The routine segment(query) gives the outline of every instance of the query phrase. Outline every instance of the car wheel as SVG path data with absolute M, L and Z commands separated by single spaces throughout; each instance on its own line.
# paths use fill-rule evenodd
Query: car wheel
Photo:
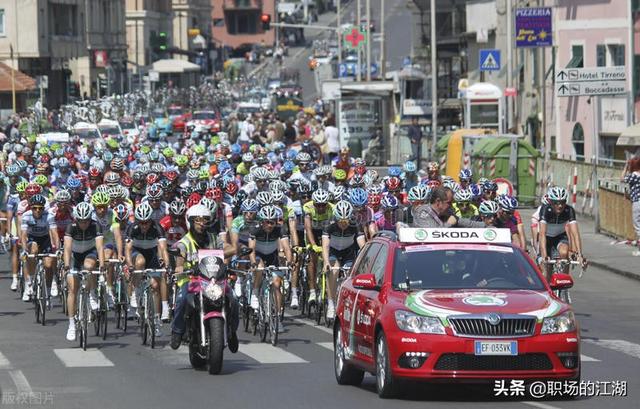
M 341 341 L 342 338 L 341 333 L 342 331 L 338 323 L 338 327 L 334 339 L 334 369 L 336 380 L 339 385 L 359 385 L 362 383 L 364 376 L 364 371 L 355 368 L 346 362 L 344 347 Z
M 384 334 L 382 332 L 377 336 L 376 347 L 376 389 L 379 397 L 385 399 L 392 398 L 396 395 L 397 389 L 396 380 L 393 379 L 390 367 L 389 357 L 389 353 Z

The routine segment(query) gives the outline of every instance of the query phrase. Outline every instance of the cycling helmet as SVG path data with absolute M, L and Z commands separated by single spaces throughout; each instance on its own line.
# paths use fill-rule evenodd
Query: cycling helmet
M 258 217 L 261 221 L 276 220 L 278 217 L 278 210 L 275 206 L 271 205 L 266 206 L 262 207 L 258 213 Z
M 54 197 L 54 200 L 58 203 L 67 203 L 71 201 L 71 194 L 66 190 L 60 190 L 58 191 L 57 191 Z
M 124 162 L 122 158 L 116 157 L 111 161 L 110 166 L 113 171 L 120 172 L 124 170 Z
M 174 156 L 175 152 L 173 148 L 169 147 L 165 147 L 162 151 L 162 154 L 167 158 L 171 158 Z
M 385 210 L 394 210 L 398 209 L 399 205 L 399 203 L 396 197 L 392 195 L 386 195 L 382 198 L 381 202 L 382 208 Z
M 107 151 L 105 151 L 102 156 L 102 159 L 106 162 L 111 162 L 114 156 L 111 152 Z
M 41 186 L 34 183 L 29 183 L 25 190 L 25 191 L 28 196 L 32 196 L 40 194 L 42 192 L 42 188 Z
M 264 192 L 258 192 L 257 196 L 256 194 L 256 199 L 260 205 L 261 206 L 265 206 L 273 204 L 273 194 L 270 192 L 262 191 Z
M 298 195 L 305 196 L 311 194 L 312 190 L 311 186 L 307 183 L 302 183 L 298 186 L 297 191 Z
M 285 182 L 279 179 L 275 180 L 274 180 L 269 183 L 269 190 L 273 192 L 278 191 L 279 191 L 283 192 L 287 190 L 287 186 Z
M 295 165 L 292 161 L 288 160 L 286 161 L 285 161 L 281 169 L 284 173 L 292 173 L 295 167 Z
M 235 182 L 231 182 L 226 184 L 225 191 L 226 193 L 232 196 L 236 194 L 237 193 L 239 189 L 237 184 Z
M 37 205 L 44 206 L 46 202 L 46 200 L 44 196 L 38 193 L 38 194 L 33 195 L 29 200 L 29 204 L 32 206 Z
M 269 179 L 269 174 L 267 170 L 265 168 L 261 167 L 257 167 L 252 173 L 255 181 L 263 181 Z
M 566 201 L 568 198 L 568 193 L 566 189 L 562 187 L 556 186 L 549 188 L 547 194 L 549 202 Z
M 109 205 L 110 201 L 110 197 L 108 193 L 97 192 L 92 195 L 91 202 L 94 206 Z
M 169 210 L 172 215 L 174 215 L 178 216 L 183 215 L 186 211 L 186 206 L 184 202 L 180 200 L 176 200 L 172 201 L 169 207 Z
M 117 185 L 120 181 L 120 176 L 118 173 L 114 172 L 110 172 L 105 175 L 104 180 L 105 183 L 111 185 Z
M 241 212 L 257 212 L 259 208 L 260 207 L 258 202 L 254 199 L 247 199 L 242 202 L 242 203 L 240 208 Z
M 471 184 L 473 185 L 470 185 L 468 189 L 469 189 L 471 193 L 473 198 L 481 197 L 482 191 L 479 185 L 475 184 Z
M 346 180 L 347 176 L 347 174 L 345 170 L 341 169 L 336 169 L 334 172 L 334 179 L 339 182 Z
M 358 207 L 365 206 L 368 201 L 368 195 L 364 188 L 354 188 L 349 191 L 349 199 L 353 206 Z
M 186 175 L 188 180 L 189 180 L 193 181 L 198 179 L 199 177 L 198 171 L 194 169 L 190 169 L 187 173 Z
M 136 220 L 141 221 L 146 221 L 151 220 L 153 209 L 150 204 L 146 203 L 148 202 L 142 202 L 135 210 L 134 215 Z
M 459 174 L 459 180 L 462 181 L 471 181 L 472 177 L 472 171 L 469 169 L 462 169 Z
M 57 164 L 58 168 L 63 169 L 68 169 L 70 165 L 70 164 L 67 158 L 63 157 L 62 157 L 57 160 Z
M 350 179 L 349 184 L 350 186 L 354 187 L 361 186 L 365 185 L 365 181 L 363 176 L 359 174 L 354 174 L 352 178 Z
M 92 213 L 92 209 L 90 205 L 86 202 L 81 202 L 74 207 L 73 211 L 73 215 L 75 219 L 79 221 L 82 220 L 87 220 L 91 219 Z
M 380 206 L 381 202 L 382 196 L 381 194 L 369 194 L 368 198 L 368 202 L 369 206 L 374 207 Z
M 495 201 L 489 200 L 484 200 L 480 205 L 478 209 L 480 214 L 484 216 L 486 216 L 495 215 L 499 210 L 499 206 Z
M 223 197 L 223 194 L 222 189 L 216 186 L 216 187 L 207 190 L 205 194 L 205 196 L 217 202 L 221 201 Z
M 491 192 L 499 190 L 498 189 L 498 187 L 496 183 L 495 182 L 491 180 L 486 180 L 481 186 L 483 193 L 491 191 Z
M 171 182 L 175 181 L 178 178 L 179 174 L 175 170 L 171 170 L 166 172 L 162 175 Z
M 346 190 L 344 186 L 340 185 L 336 186 L 335 186 L 332 194 L 333 198 L 333 201 L 337 201 L 342 200 L 345 198 Z
M 272 199 L 274 204 L 283 204 L 283 203 L 285 199 L 285 194 L 281 191 L 277 190 L 279 191 L 276 191 L 272 192 Z
M 414 173 L 417 171 L 417 167 L 415 162 L 411 161 L 407 161 L 404 165 L 404 171 L 407 173 Z
M 328 191 L 321 189 L 317 189 L 319 190 L 314 191 L 312 195 L 312 199 L 315 205 L 316 204 L 324 204 L 328 203 L 330 199 L 330 195 Z
M 369 186 L 367 190 L 369 194 L 375 194 L 380 195 L 383 193 L 384 189 L 383 185 L 378 183 L 379 184 L 373 184 Z
M 507 211 L 513 211 L 518 208 L 518 203 L 517 199 L 511 196 L 507 195 L 500 195 L 497 197 L 497 201 L 501 209 Z
M 429 162 L 427 165 L 427 171 L 428 173 L 437 172 L 439 171 L 439 166 L 437 162 Z
M 251 152 L 247 152 L 242 155 L 242 161 L 245 162 L 253 162 L 254 158 L 252 153 Z
M 162 189 L 160 185 L 158 184 L 154 184 L 152 185 L 147 187 L 146 192 L 147 198 L 151 200 L 156 200 L 161 198 L 162 196 Z
M 15 176 L 19 174 L 20 172 L 20 168 L 18 165 L 14 164 L 11 164 L 7 166 L 7 174 L 10 176 Z
M 102 173 L 100 169 L 94 166 L 92 166 L 89 170 L 89 177 L 94 178 L 100 178 Z
M 97 193 L 104 193 L 108 194 L 108 190 L 109 188 L 108 186 L 103 184 L 104 185 L 100 185 L 95 189 L 94 194 Z
M 34 179 L 34 182 L 39 185 L 44 187 L 44 186 L 48 185 L 48 181 L 49 183 L 47 176 L 40 174 L 41 175 L 37 175 Z
M 429 193 L 429 189 L 426 186 L 422 185 L 418 185 L 411 188 L 408 193 L 408 200 L 412 202 L 417 201 L 424 201 L 428 200 Z
M 19 192 L 25 192 L 25 191 L 29 184 L 26 181 L 22 180 L 16 184 L 16 191 Z
M 306 163 L 310 162 L 312 158 L 311 157 L 307 152 L 300 152 L 296 155 L 296 159 L 295 157 L 297 163 Z
M 341 200 L 337 202 L 333 210 L 334 218 L 338 220 L 350 219 L 353 213 L 353 208 L 352 204 L 345 200 Z
M 186 156 L 182 155 L 179 155 L 174 158 L 174 160 L 175 164 L 179 167 L 183 167 L 187 166 L 188 162 L 188 160 Z
M 159 176 L 155 173 L 149 173 L 146 177 L 146 181 L 147 185 L 152 185 L 159 182 Z
M 210 176 L 208 169 L 200 169 L 198 172 L 198 179 L 203 180 L 207 180 L 211 177 Z
M 189 208 L 198 204 L 202 198 L 202 196 L 198 193 L 195 192 L 188 195 L 186 203 L 188 209 Z
M 119 185 L 113 185 L 115 186 L 110 186 L 108 189 L 108 194 L 109 196 L 112 200 L 121 199 L 125 198 L 126 194 L 124 189 L 123 186 Z
M 122 204 L 119 204 L 115 206 L 114 211 L 114 216 L 117 222 L 120 223 L 129 219 L 129 211 L 126 205 Z
M 393 167 L 389 167 L 388 171 L 388 175 L 390 178 L 394 177 L 398 177 L 400 176 L 402 172 L 401 168 L 396 166 L 391 166 Z
M 454 193 L 454 201 L 459 203 L 460 202 L 468 202 L 472 200 L 473 196 L 470 190 L 468 189 L 460 189 Z
M 385 181 L 385 186 L 388 191 L 397 191 L 401 189 L 402 187 L 402 183 L 399 177 L 393 176 L 388 178 Z

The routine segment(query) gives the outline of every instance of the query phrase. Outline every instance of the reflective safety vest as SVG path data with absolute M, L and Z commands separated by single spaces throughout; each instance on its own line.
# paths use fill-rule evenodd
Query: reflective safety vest
M 189 232 L 178 242 L 185 246 L 185 260 L 183 266 L 184 270 L 190 270 L 196 267 L 199 261 L 198 252 L 201 248 L 192 236 L 191 232 Z M 206 249 L 218 249 L 218 239 L 216 235 L 211 233 L 207 233 L 209 236 L 209 243 Z M 190 280 L 188 277 L 183 276 L 177 282 L 178 286 L 181 286 Z

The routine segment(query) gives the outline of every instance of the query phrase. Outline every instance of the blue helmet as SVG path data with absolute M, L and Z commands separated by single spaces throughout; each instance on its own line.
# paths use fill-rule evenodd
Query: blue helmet
M 402 172 L 401 168 L 396 166 L 391 166 L 393 167 L 389 167 L 388 172 L 388 176 L 391 177 L 400 177 L 400 176 Z
M 235 143 L 231 145 L 230 149 L 232 154 L 235 155 L 240 155 L 241 153 L 241 147 L 239 144 Z
M 411 161 L 407 161 L 404 165 L 404 171 L 408 173 L 413 173 L 417 171 L 417 167 L 415 162 Z
M 284 162 L 282 169 L 283 169 L 285 173 L 289 173 L 294 171 L 295 165 L 291 160 L 288 160 Z
M 381 203 L 383 209 L 386 210 L 394 210 L 398 208 L 399 204 L 398 200 L 395 196 L 391 195 L 385 195 L 382 200 Z
M 491 180 L 487 180 L 482 184 L 482 188 L 483 192 L 492 191 L 497 191 L 498 187 L 496 183 L 495 182 Z
M 218 172 L 221 174 L 225 173 L 227 170 L 231 169 L 231 165 L 226 161 L 221 161 L 218 165 Z
M 482 195 L 482 191 L 479 185 L 475 184 L 471 184 L 468 189 L 470 190 L 474 199 L 481 196 Z
M 286 158 L 290 160 L 295 160 L 298 153 L 295 149 L 289 149 L 286 153 Z
M 368 200 L 368 195 L 365 189 L 361 188 L 354 188 L 349 191 L 349 200 L 354 206 L 359 207 L 366 205 Z
M 459 174 L 459 178 L 462 182 L 462 180 L 466 180 L 470 181 L 472 178 L 472 171 L 469 169 L 462 169 Z
M 67 180 L 66 185 L 70 190 L 74 190 L 80 188 L 81 184 L 80 180 L 74 177 L 69 177 Z
M 502 209 L 506 211 L 512 211 L 518 208 L 518 201 L 514 197 L 504 194 L 498 196 L 497 201 L 501 209 Z
M 259 203 L 254 199 L 247 199 L 242 202 L 241 207 L 241 212 L 257 212 L 259 209 Z

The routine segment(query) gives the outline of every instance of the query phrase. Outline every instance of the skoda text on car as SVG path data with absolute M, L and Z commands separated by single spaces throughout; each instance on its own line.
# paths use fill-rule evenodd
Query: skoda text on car
M 334 333 L 335 374 L 339 384 L 361 383 L 364 371 L 376 374 L 378 394 L 383 397 L 393 396 L 399 378 L 434 381 L 478 382 L 499 379 L 580 379 L 580 340 L 578 326 L 571 307 L 553 296 L 552 288 L 569 288 L 574 283 L 569 275 L 557 274 L 549 286 L 534 263 L 522 250 L 511 245 L 511 236 L 508 229 L 434 229 L 409 228 L 400 230 L 398 238 L 394 233 L 381 233 L 363 248 L 348 278 L 340 289 Z

